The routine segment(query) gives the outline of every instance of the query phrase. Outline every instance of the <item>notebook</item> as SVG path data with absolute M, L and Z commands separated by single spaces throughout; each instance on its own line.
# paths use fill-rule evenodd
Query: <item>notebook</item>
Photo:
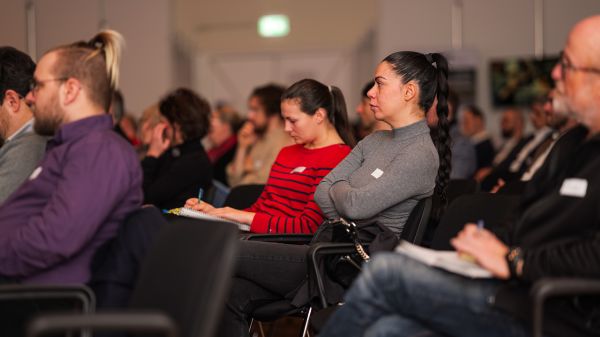
M 460 257 L 456 251 L 438 251 L 418 246 L 403 240 L 396 248 L 396 252 L 404 254 L 414 259 L 433 267 L 439 268 L 457 274 L 473 278 L 492 278 L 493 276 L 490 272 L 474 262 L 466 260 Z
M 182 216 L 199 219 L 216 221 L 233 223 L 237 225 L 240 231 L 248 232 L 250 229 L 250 225 L 237 222 L 215 216 L 188 208 L 182 208 L 175 208 L 167 211 L 168 214 L 172 214 Z

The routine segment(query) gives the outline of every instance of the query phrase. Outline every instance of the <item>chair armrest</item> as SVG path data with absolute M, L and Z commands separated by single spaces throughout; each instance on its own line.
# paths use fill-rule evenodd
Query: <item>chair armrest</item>
M 327 303 L 325 293 L 323 277 L 320 272 L 319 267 L 319 259 L 323 256 L 342 254 L 348 254 L 356 252 L 355 244 L 351 243 L 329 243 L 324 242 L 311 245 L 308 254 L 309 273 L 314 277 L 317 285 L 317 289 L 321 302 L 322 308 L 327 308 Z M 363 244 L 364 248 L 368 248 L 369 244 Z
M 72 314 L 61 314 L 43 315 L 33 319 L 28 326 L 27 331 L 27 337 L 35 337 L 47 334 L 53 332 L 90 329 L 95 330 L 117 330 L 135 332 L 157 332 L 169 337 L 176 337 L 178 334 L 177 328 L 173 320 L 163 313 L 153 312 L 104 312 L 106 313 L 84 314 L 86 315 Z
M 40 285 L 18 284 L 8 284 L 6 285 L 0 285 L 0 301 L 13 300 L 57 299 L 71 299 L 79 301 L 81 303 L 83 312 L 87 313 L 94 312 L 96 305 L 96 299 L 94 293 L 90 288 L 83 284 L 79 285 L 75 284 L 71 285 Z
M 247 240 L 256 241 L 271 242 L 293 244 L 308 244 L 312 240 L 313 236 L 312 234 L 250 234 L 243 237 L 243 239 Z
M 533 337 L 542 337 L 543 315 L 543 307 L 546 300 L 553 297 L 568 295 L 600 294 L 600 280 L 595 279 L 575 278 L 544 278 L 534 283 L 532 287 L 530 293 L 533 305 L 533 318 L 532 331 Z

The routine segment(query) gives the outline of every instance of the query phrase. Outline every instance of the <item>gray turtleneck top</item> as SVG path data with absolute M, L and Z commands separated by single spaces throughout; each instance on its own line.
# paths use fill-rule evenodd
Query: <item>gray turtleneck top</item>
M 388 131 L 377 131 L 359 142 L 349 155 L 332 170 L 320 183 L 315 193 L 315 200 L 328 219 L 343 217 L 362 223 L 378 223 L 386 226 L 399 235 L 411 211 L 420 199 L 432 195 L 439 164 L 439 156 L 430 136 L 430 131 L 424 119 L 410 125 Z

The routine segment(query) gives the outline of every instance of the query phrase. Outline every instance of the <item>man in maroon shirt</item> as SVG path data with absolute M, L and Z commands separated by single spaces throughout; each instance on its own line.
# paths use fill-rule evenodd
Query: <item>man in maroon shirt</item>
M 32 105 L 35 119 L 34 128 L 37 133 L 52 136 L 45 156 L 26 182 L 9 197 L 0 209 L 0 277 L 26 283 L 86 283 L 90 277 L 90 263 L 97 248 L 116 234 L 118 226 L 129 213 L 139 207 L 142 201 L 142 175 L 137 157 L 132 147 L 112 130 L 112 119 L 106 112 L 110 104 L 111 95 L 117 84 L 122 37 L 114 31 L 103 31 L 88 42 L 81 42 L 56 48 L 46 53 L 40 60 L 26 99 Z

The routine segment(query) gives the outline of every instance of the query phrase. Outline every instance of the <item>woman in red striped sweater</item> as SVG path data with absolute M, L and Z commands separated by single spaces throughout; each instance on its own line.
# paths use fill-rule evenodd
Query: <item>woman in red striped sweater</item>
M 244 210 L 239 210 L 228 207 L 218 208 L 194 198 L 187 201 L 186 207 L 250 225 L 250 231 L 257 233 L 313 233 L 324 219 L 324 215 L 314 200 L 314 192 L 319 183 L 350 151 L 354 143 L 348 121 L 344 97 L 337 87 L 325 85 L 312 79 L 304 79 L 294 84 L 285 91 L 282 97 L 281 108 L 285 123 L 285 131 L 289 133 L 296 144 L 282 149 L 272 167 L 265 188 L 256 203 Z

